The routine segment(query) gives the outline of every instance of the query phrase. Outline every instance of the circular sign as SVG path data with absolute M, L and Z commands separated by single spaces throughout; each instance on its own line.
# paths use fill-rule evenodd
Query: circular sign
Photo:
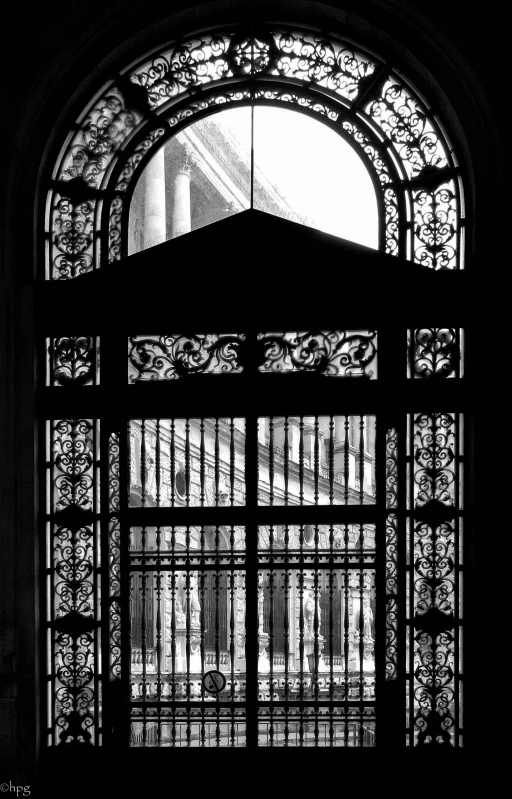
M 224 688 L 226 684 L 226 679 L 224 675 L 219 671 L 215 670 L 211 670 L 204 675 L 202 680 L 205 690 L 211 693 L 217 693 L 221 692 Z

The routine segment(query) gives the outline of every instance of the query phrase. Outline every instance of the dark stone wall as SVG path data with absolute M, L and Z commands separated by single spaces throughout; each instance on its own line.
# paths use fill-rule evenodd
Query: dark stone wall
M 492 307 L 488 286 L 476 277 L 500 262 L 502 239 L 495 233 L 504 194 L 503 116 L 505 30 L 498 3 L 478 8 L 478 17 L 470 4 L 440 0 L 334 0 L 322 4 L 305 0 L 273 2 L 213 2 L 203 5 L 187 0 L 171 3 L 158 0 L 90 0 L 85 4 L 52 0 L 38 4 L 11 3 L 2 13 L 0 162 L 0 206 L 2 218 L 0 232 L 0 435 L 0 761 L 8 765 L 0 770 L 0 779 L 25 784 L 34 778 L 41 738 L 38 697 L 44 686 L 38 599 L 41 567 L 36 520 L 40 488 L 37 482 L 33 342 L 33 276 L 42 269 L 41 254 L 34 246 L 35 225 L 43 210 L 37 205 L 38 186 L 58 152 L 59 136 L 73 121 L 86 100 L 116 68 L 163 40 L 178 28 L 189 28 L 253 13 L 303 20 L 343 31 L 393 59 L 446 115 L 461 154 L 470 189 L 467 213 L 473 220 L 468 246 L 469 262 L 479 292 L 478 307 L 484 312 Z

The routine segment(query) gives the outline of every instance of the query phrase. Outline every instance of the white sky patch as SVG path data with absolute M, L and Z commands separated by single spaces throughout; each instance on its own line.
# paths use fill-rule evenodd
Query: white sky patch
M 268 178 L 296 212 L 308 216 L 315 227 L 328 233 L 377 249 L 378 245 L 378 214 L 376 196 L 369 173 L 355 149 L 334 131 L 315 119 L 293 110 L 257 106 L 255 110 L 254 132 L 255 166 Z M 230 130 L 246 149 L 250 140 L 250 108 L 229 109 L 217 116 L 217 121 Z

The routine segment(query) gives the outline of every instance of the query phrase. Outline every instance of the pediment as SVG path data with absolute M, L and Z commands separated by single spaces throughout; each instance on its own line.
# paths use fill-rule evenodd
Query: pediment
M 311 319 L 311 325 L 336 326 L 376 326 L 378 317 L 405 312 L 412 306 L 436 305 L 435 298 L 443 296 L 443 305 L 454 303 L 461 290 L 464 273 L 437 272 L 413 263 L 257 210 L 248 210 L 121 260 L 71 281 L 51 284 L 51 296 L 76 297 L 75 308 L 87 306 L 104 317 L 114 313 L 115 319 L 139 319 L 135 326 L 139 329 L 161 318 L 166 327 L 184 326 L 191 315 L 203 317 L 206 325 L 218 327 L 226 317 L 231 324 L 251 325 L 251 317 L 266 318 L 266 325 L 294 326 L 294 318 Z

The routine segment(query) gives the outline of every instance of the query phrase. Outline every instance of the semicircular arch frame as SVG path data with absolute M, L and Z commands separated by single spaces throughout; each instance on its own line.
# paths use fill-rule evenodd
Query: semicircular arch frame
M 127 225 L 131 195 L 144 166 L 168 138 L 200 118 L 229 107 L 264 104 L 292 108 L 322 121 L 351 143 L 366 164 L 373 181 L 379 205 L 379 250 L 437 270 L 461 270 L 464 266 L 464 201 L 461 171 L 441 118 L 399 70 L 374 54 L 346 40 L 301 27 L 270 23 L 250 28 L 233 25 L 214 31 L 194 34 L 168 44 L 132 64 L 105 84 L 84 110 L 66 138 L 53 169 L 47 197 L 45 226 L 47 279 L 71 279 L 127 256 Z

